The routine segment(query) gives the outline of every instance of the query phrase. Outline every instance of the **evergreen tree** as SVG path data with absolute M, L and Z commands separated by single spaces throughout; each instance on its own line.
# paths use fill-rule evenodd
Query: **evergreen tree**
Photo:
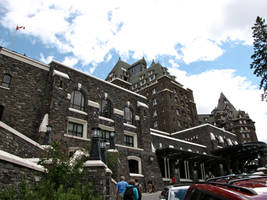
M 250 66 L 251 69 L 254 69 L 254 73 L 257 77 L 261 77 L 260 85 L 260 89 L 263 88 L 265 94 L 262 95 L 266 95 L 267 89 L 267 26 L 265 23 L 265 19 L 262 18 L 258 16 L 256 19 L 256 22 L 252 28 L 253 32 L 253 36 L 254 40 L 253 44 L 254 48 L 254 53 L 251 57 L 253 61 Z M 263 99 L 267 97 L 263 96 Z

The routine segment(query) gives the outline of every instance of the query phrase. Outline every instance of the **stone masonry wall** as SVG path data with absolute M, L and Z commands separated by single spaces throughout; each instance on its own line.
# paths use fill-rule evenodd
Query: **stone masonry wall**
M 44 150 L 37 146 L 36 146 L 29 142 L 14 134 L 0 126 L 0 149 L 7 152 L 23 158 L 29 158 L 40 157 L 43 151 Z
M 41 173 L 31 169 L 2 160 L 0 160 L 0 190 L 4 188 L 11 187 L 13 188 L 18 186 L 22 181 L 23 179 L 29 182 L 30 183 L 34 183 L 36 178 L 41 177 L 37 175 L 39 174 L 37 173 Z
M 7 73 L 12 76 L 11 84 L 9 89 L 1 86 L 0 89 L 0 105 L 4 106 L 3 116 L 1 120 L 6 123 L 10 126 L 23 133 L 32 139 L 37 141 L 38 137 L 38 130 L 41 122 L 44 116 L 47 111 L 48 100 L 47 89 L 48 91 L 47 85 L 48 71 L 39 68 L 18 60 L 0 54 L 0 82 L 2 82 L 3 75 Z

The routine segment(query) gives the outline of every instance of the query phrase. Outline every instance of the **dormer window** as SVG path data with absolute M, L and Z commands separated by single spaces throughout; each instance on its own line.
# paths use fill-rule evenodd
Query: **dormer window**
M 3 77 L 3 79 L 1 85 L 2 86 L 7 88 L 11 88 L 10 87 L 12 76 L 9 74 L 5 74 Z

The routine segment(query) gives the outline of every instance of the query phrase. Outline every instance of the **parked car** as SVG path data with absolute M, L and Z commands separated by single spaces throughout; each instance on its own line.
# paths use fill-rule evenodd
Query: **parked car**
M 159 197 L 160 200 L 184 200 L 185 195 L 189 187 L 190 186 L 179 186 L 171 185 L 169 186 L 165 186 L 163 191 L 161 193 Z
M 249 175 L 241 174 L 243 175 L 233 175 L 221 177 L 213 178 L 208 180 L 204 183 L 192 184 L 188 190 L 184 199 L 187 200 L 267 200 L 267 176 Z

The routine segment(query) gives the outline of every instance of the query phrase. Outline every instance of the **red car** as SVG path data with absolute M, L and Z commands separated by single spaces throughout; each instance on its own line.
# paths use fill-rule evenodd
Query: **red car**
M 235 175 L 220 177 L 211 179 L 204 183 L 192 184 L 186 193 L 185 200 L 267 200 L 267 176 L 263 176 Z

